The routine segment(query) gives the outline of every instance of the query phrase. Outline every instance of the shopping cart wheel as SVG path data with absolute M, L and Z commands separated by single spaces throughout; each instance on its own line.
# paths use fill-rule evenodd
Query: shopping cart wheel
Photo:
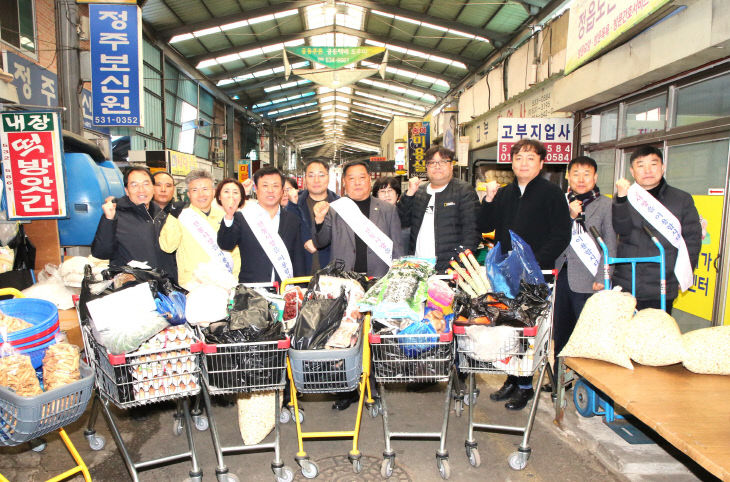
M 197 430 L 203 432 L 201 431 L 206 431 L 209 427 L 209 422 L 207 417 L 205 416 L 199 415 L 197 416 L 193 416 L 194 425 Z
M 376 419 L 380 412 L 380 411 L 377 401 L 369 406 L 369 412 L 371 417 Z
M 359 459 L 353 459 L 352 461 L 352 465 L 354 473 L 359 474 L 362 470 L 362 463 L 361 459 L 357 458 Z
M 469 395 L 465 395 L 463 401 L 464 399 L 464 404 L 468 406 L 472 404 L 475 404 L 480 394 L 480 390 L 477 388 Z
M 584 379 L 580 379 L 575 383 L 573 397 L 576 409 L 580 415 L 587 418 L 595 416 L 594 410 L 596 394 L 595 391 L 588 386 Z
M 380 472 L 382 477 L 387 479 L 391 477 L 393 472 L 394 466 L 394 460 L 391 458 L 384 458 L 381 464 Z
M 480 453 L 476 447 L 468 447 L 467 445 L 466 450 L 467 457 L 470 465 L 474 467 L 479 467 L 481 464 Z
M 102 450 L 105 446 L 105 437 L 98 435 L 88 435 L 87 438 L 89 445 L 90 449 L 94 451 L 98 451 Z
M 302 474 L 305 478 L 310 479 L 316 478 L 318 474 L 318 467 L 315 462 L 308 459 L 302 459 L 300 463 Z
M 519 452 L 514 452 L 509 456 L 508 461 L 509 466 L 514 470 L 522 470 L 526 467 L 529 454 L 528 452 L 521 452 L 517 451 Z
M 42 438 L 37 438 L 39 439 L 34 439 L 30 441 L 31 449 L 33 451 L 39 453 L 45 450 L 45 449 L 47 445 L 46 440 Z
M 185 478 L 184 481 L 185 482 L 202 482 L 202 475 L 198 476 Z
M 178 436 L 182 434 L 183 428 L 183 422 L 182 418 L 177 419 L 177 417 L 174 421 L 173 426 L 173 434 L 174 436 Z
M 294 478 L 294 474 L 291 468 L 287 466 L 284 466 L 278 469 L 275 469 L 275 474 L 278 482 L 291 482 Z
M 217 477 L 217 482 L 239 482 L 239 479 L 235 474 L 231 473 L 225 473 L 223 474 L 217 474 L 216 479 Z
M 291 413 L 287 407 L 284 407 L 280 412 L 279 418 L 279 422 L 282 424 L 286 424 L 290 422 L 292 418 Z
M 445 480 L 450 479 L 451 471 L 448 459 L 437 458 L 437 462 L 438 468 L 441 478 Z
M 464 409 L 464 402 L 463 398 L 459 397 L 454 402 L 454 410 L 457 417 L 461 417 L 463 413 Z

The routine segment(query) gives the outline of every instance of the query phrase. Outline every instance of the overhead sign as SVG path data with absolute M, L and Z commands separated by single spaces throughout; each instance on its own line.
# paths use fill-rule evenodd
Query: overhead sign
M 425 162 L 425 152 L 430 148 L 430 122 L 408 122 L 408 142 L 409 176 L 412 177 L 416 176 L 423 179 L 427 178 Z
M 385 51 L 385 47 L 364 46 L 354 47 L 331 47 L 325 46 L 321 47 L 309 46 L 300 46 L 296 47 L 285 47 L 286 51 L 316 63 L 321 64 L 329 68 L 336 69 L 362 60 Z
M 142 42 L 141 9 L 135 5 L 110 5 L 90 4 L 89 9 L 91 69 L 93 125 L 104 126 L 144 126 L 144 112 L 142 72 Z
M 576 69 L 593 58 L 601 51 L 605 49 L 618 37 L 645 19 L 671 0 L 574 0 L 570 7 L 570 11 L 565 72 L 567 74 Z
M 524 138 L 539 140 L 547 148 L 547 155 L 544 163 L 555 164 L 568 164 L 572 158 L 573 132 L 573 118 L 500 118 L 498 125 L 498 163 L 511 163 L 510 151 L 515 143 Z
M 0 140 L 2 148 L 3 174 L 6 193 L 8 219 L 18 219 L 63 218 L 67 216 L 62 157 L 61 136 L 58 114 L 50 112 L 5 112 L 0 115 Z
M 194 155 L 172 150 L 168 150 L 170 172 L 174 175 L 186 176 L 191 171 L 198 168 L 198 164 L 197 157 Z

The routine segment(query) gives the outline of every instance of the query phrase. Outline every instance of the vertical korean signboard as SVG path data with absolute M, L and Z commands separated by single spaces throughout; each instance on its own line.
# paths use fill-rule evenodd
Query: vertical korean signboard
M 67 216 L 61 148 L 61 138 L 58 114 L 49 112 L 19 113 L 0 113 L 0 139 L 2 152 L 3 174 L 9 219 L 63 218 Z
M 135 5 L 118 5 L 90 4 L 89 8 L 90 28 L 90 44 L 92 75 L 92 121 L 94 126 L 144 126 L 144 105 L 142 97 L 142 49 L 141 10 Z
M 427 176 L 424 158 L 426 152 L 430 146 L 430 135 L 429 122 L 408 122 L 408 144 L 409 176 L 412 177 L 416 176 L 425 179 Z
M 539 140 L 547 148 L 547 155 L 544 162 L 550 164 L 567 164 L 572 158 L 573 132 L 573 118 L 516 118 L 500 117 L 498 124 L 498 163 L 511 163 L 510 151 L 515 143 L 524 138 Z

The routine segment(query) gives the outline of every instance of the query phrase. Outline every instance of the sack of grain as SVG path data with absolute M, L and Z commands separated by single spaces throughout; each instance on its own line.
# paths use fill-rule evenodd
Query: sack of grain
M 681 332 L 674 318 L 661 309 L 648 308 L 640 311 L 633 317 L 626 334 L 624 347 L 627 354 L 632 360 L 643 365 L 654 366 L 665 366 L 680 363 L 684 357 L 684 351 Z
M 685 352 L 683 364 L 687 369 L 695 373 L 702 374 L 730 375 L 730 325 L 726 325 L 695 330 L 687 333 L 682 336 Z
M 245 393 L 239 395 L 237 401 L 239 429 L 245 446 L 257 444 L 264 440 L 268 434 L 272 431 L 275 425 L 275 394 L 272 390 L 263 392 Z
M 631 294 L 613 290 L 604 290 L 592 295 L 587 301 L 568 342 L 559 355 L 563 357 L 581 357 L 602 360 L 622 366 L 626 368 L 633 369 L 630 359 L 624 348 L 624 339 L 632 319 L 637 300 Z

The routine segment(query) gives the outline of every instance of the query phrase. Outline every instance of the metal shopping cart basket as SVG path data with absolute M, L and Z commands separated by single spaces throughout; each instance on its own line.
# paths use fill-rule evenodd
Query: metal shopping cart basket
M 374 404 L 370 389 L 370 354 L 369 345 L 363 335 L 369 332 L 370 317 L 365 316 L 356 346 L 344 349 L 312 350 L 301 350 L 289 349 L 287 367 L 291 390 L 291 397 L 294 407 L 293 413 L 299 413 L 297 391 L 303 394 L 348 392 L 359 389 L 358 405 L 354 429 L 346 431 L 333 431 L 303 432 L 301 428 L 301 417 L 294 417 L 296 424 L 298 440 L 298 450 L 295 459 L 300 466 L 304 477 L 315 478 L 318 474 L 318 467 L 305 452 L 303 445 L 303 439 L 320 438 L 353 438 L 352 450 L 347 454 L 356 474 L 362 470 L 361 455 L 358 446 L 360 425 L 364 403 Z M 309 282 L 310 277 L 287 279 L 282 285 L 282 292 L 288 284 Z
M 87 467 L 63 428 L 77 420 L 84 413 L 93 390 L 94 382 L 94 371 L 82 362 L 80 366 L 81 379 L 77 381 L 54 389 L 34 397 L 21 397 L 5 387 L 0 387 L 0 446 L 13 446 L 33 441 L 57 429 L 60 436 L 77 465 L 53 478 L 48 481 L 60 481 L 81 472 L 86 482 L 91 482 L 91 477 Z M 33 446 L 33 451 L 42 451 L 45 447 L 45 441 Z M 0 480 L 8 482 L 1 474 Z
M 449 456 L 445 446 L 452 395 L 451 394 L 455 372 L 454 359 L 453 332 L 438 334 L 405 334 L 389 335 L 369 334 L 369 343 L 371 348 L 373 368 L 378 388 L 379 397 L 376 404 L 371 410 L 371 414 L 374 418 L 382 409 L 385 446 L 381 468 L 381 475 L 387 479 L 393 474 L 395 453 L 391 445 L 391 438 L 426 439 L 439 438 L 439 447 L 436 453 L 437 466 L 442 479 L 448 479 L 450 475 Z M 443 416 L 440 432 L 391 432 L 389 424 L 389 414 L 387 408 L 384 383 L 413 383 L 435 382 L 447 382 Z
M 548 364 L 547 360 L 551 342 L 557 270 L 547 270 L 542 273 L 553 278 L 548 283 L 550 289 L 549 306 L 537 319 L 535 326 L 522 328 L 512 327 L 493 327 L 489 329 L 501 329 L 498 347 L 491 353 L 476 352 L 472 341 L 467 334 L 467 327 L 456 325 L 453 332 L 456 336 L 459 361 L 459 371 L 468 374 L 468 429 L 465 444 L 468 461 L 474 468 L 481 464 L 477 443 L 474 437 L 474 428 L 492 432 L 514 432 L 522 435 L 522 440 L 516 452 L 512 453 L 508 459 L 509 466 L 515 470 L 521 470 L 525 468 L 531 452 L 529 441 L 536 413 L 543 381 Z M 475 373 L 500 373 L 518 376 L 532 376 L 539 368 L 539 374 L 534 396 L 530 408 L 528 417 L 524 426 L 497 425 L 474 422 L 473 409 L 478 393 L 475 386 Z M 504 328 L 512 330 L 505 333 Z
M 189 397 L 194 396 L 200 392 L 200 367 L 199 359 L 203 344 L 199 341 L 185 345 L 178 345 L 172 341 L 165 349 L 143 350 L 121 355 L 111 355 L 95 338 L 87 323 L 82 321 L 82 334 L 87 356 L 95 372 L 97 395 L 94 399 L 87 429 L 85 434 L 93 450 L 101 450 L 105 443 L 103 437 L 96 435 L 94 425 L 100 408 L 133 481 L 139 481 L 138 471 L 189 458 L 192 466 L 189 474 L 192 481 L 202 481 L 202 471 L 199 465 L 192 435 L 192 426 L 204 431 L 207 427 L 207 422 L 201 426 L 194 424 L 189 407 Z M 128 409 L 170 400 L 178 401 L 173 431 L 178 436 L 185 429 L 188 451 L 142 462 L 133 462 L 109 407 L 110 403 L 121 409 Z
M 290 343 L 289 338 L 282 340 L 258 342 L 222 344 L 204 344 L 201 371 L 203 383 L 202 395 L 210 423 L 210 431 L 217 462 L 216 475 L 219 482 L 239 480 L 236 476 L 230 473 L 223 459 L 223 454 L 266 450 L 273 450 L 275 455 L 271 466 L 278 482 L 290 482 L 294 476 L 293 471 L 283 463 L 280 453 L 280 390 L 284 389 L 286 382 L 286 358 Z M 273 442 L 225 447 L 221 445 L 214 417 L 211 408 L 210 395 L 219 395 L 273 390 L 275 395 L 275 437 Z

